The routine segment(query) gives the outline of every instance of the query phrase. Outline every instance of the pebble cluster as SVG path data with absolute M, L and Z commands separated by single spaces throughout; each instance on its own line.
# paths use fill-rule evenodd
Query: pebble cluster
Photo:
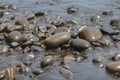
M 14 10 L 9 4 L 7 5 L 0 6 L 0 20 L 1 18 L 0 25 L 0 64 L 4 66 L 0 66 L 0 80 L 2 79 L 13 80 L 55 80 L 54 77 L 52 79 L 50 72 L 54 72 L 54 71 L 53 67 L 58 66 L 59 73 L 63 75 L 72 75 L 75 73 L 72 73 L 67 65 L 69 63 L 73 61 L 80 62 L 85 61 L 86 59 L 86 54 L 83 54 L 88 50 L 93 50 L 98 47 L 108 48 L 112 42 L 110 40 L 114 41 L 114 43 L 116 43 L 117 48 L 120 48 L 120 20 L 111 20 L 110 24 L 108 25 L 112 27 L 104 27 L 79 26 L 79 29 L 74 30 L 74 26 L 79 24 L 75 21 L 73 20 L 69 21 L 65 21 L 61 19 L 63 18 L 52 20 L 51 20 L 49 16 L 44 13 L 46 12 L 39 11 L 27 16 L 24 18 L 19 18 L 15 16 L 13 16 L 9 19 L 6 20 L 4 16 L 7 10 Z M 105 66 L 105 69 L 109 72 L 113 74 L 118 73 L 119 75 L 120 69 L 120 53 L 108 58 L 107 58 L 110 61 L 100 68 Z M 67 8 L 67 13 L 70 15 L 75 14 L 79 12 L 79 8 L 72 6 L 71 6 Z M 103 64 L 106 60 L 107 59 L 103 57 L 95 57 L 91 62 L 95 63 L 96 64 Z M 58 80 L 67 80 L 61 77 L 58 77 Z M 103 38 L 107 35 L 111 38 L 109 39 Z M 94 21 L 95 16 L 90 21 Z M 103 13 L 103 15 L 107 15 L 107 13 Z M 41 74 L 44 73 L 46 74 Z

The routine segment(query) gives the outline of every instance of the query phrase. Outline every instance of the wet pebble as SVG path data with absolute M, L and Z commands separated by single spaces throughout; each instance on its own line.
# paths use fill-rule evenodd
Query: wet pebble
M 37 76 L 37 78 L 36 76 L 34 80 L 67 80 L 65 79 L 61 76 L 57 74 L 45 73 L 40 75 Z
M 21 32 L 17 31 L 13 31 L 9 33 L 7 39 L 9 40 L 7 41 L 16 42 L 21 42 L 23 40 L 23 36 Z
M 33 74 L 38 75 L 43 73 L 44 71 L 40 68 L 36 68 L 32 70 L 33 72 Z
M 15 80 L 32 80 L 28 77 L 23 75 L 17 75 L 15 78 Z
M 3 17 L 3 13 L 4 15 L 3 11 L 0 11 L 0 17 Z
M 67 8 L 67 13 L 70 14 L 74 14 L 78 12 L 79 10 L 80 9 L 74 6 L 71 6 Z
M 110 21 L 110 25 L 115 29 L 120 29 L 120 19 L 114 19 Z
M 118 41 L 120 41 L 120 34 L 112 36 L 113 40 Z
M 71 38 L 71 35 L 69 33 L 65 32 L 60 32 L 62 33 L 58 33 L 47 38 L 46 38 L 44 42 L 46 46 L 51 48 L 55 47 L 59 47 L 58 46 L 68 42 Z
M 90 27 L 88 27 L 86 28 L 81 31 L 80 30 L 79 37 L 84 39 L 90 42 L 92 42 L 97 41 L 101 39 L 103 35 L 102 34 L 98 28 Z
M 7 25 L 5 24 L 0 24 L 0 32 L 2 32 L 6 30 Z
M 18 19 L 16 20 L 15 21 L 15 25 L 21 25 L 25 27 L 29 27 L 29 23 L 28 20 L 24 19 Z
M 10 48 L 6 45 L 0 45 L 0 54 L 7 53 L 8 53 L 9 49 Z
M 108 27 L 103 27 L 100 29 L 103 34 L 107 34 L 112 35 L 119 34 L 119 31 L 118 30 L 116 31 Z
M 23 34 L 24 39 L 27 41 L 36 42 L 34 41 L 39 41 L 39 38 L 31 33 L 29 34 Z
M 120 72 L 120 62 L 111 62 L 107 64 L 106 69 L 111 72 Z
M 41 63 L 41 67 L 46 67 L 47 66 L 52 65 L 54 60 L 52 56 L 46 56 L 42 59 Z
M 60 68 L 60 73 L 63 75 L 73 75 L 73 73 L 69 70 L 64 68 Z
M 116 54 L 113 56 L 113 60 L 118 61 L 120 61 L 120 54 Z
M 105 61 L 105 58 L 103 57 L 98 57 L 94 58 L 92 62 L 95 63 L 101 63 Z
M 12 28 L 11 26 L 7 26 L 7 31 L 11 32 L 12 31 L 22 30 L 23 28 L 23 26 L 19 25 L 12 25 Z
M 35 16 L 38 17 L 40 16 L 44 16 L 46 14 L 42 11 L 37 11 L 39 12 L 35 12 Z
M 70 45 L 71 43 L 71 47 L 77 50 L 86 49 L 87 49 L 91 46 L 89 42 L 85 40 L 81 39 L 72 39 Z
M 12 42 L 11 41 L 10 46 L 14 48 L 19 46 L 20 44 L 17 42 Z
M 58 28 L 54 30 L 54 34 L 62 32 L 70 32 L 70 29 L 66 27 L 58 27 Z

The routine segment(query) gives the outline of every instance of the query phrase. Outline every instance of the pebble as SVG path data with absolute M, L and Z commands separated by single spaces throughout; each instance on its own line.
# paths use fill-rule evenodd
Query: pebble
M 106 69 L 111 72 L 120 72 L 120 62 L 111 62 L 107 64 Z
M 110 21 L 110 25 L 115 29 L 119 29 L 120 31 L 120 19 L 114 19 Z
M 71 37 L 70 33 L 64 32 L 60 32 L 62 33 L 58 33 L 47 38 L 46 38 L 44 42 L 46 46 L 51 48 L 60 46 L 61 45 L 68 42 L 71 38 Z
M 30 78 L 23 75 L 17 75 L 14 80 L 32 80 Z
M 113 56 L 113 60 L 118 61 L 120 61 L 120 54 L 116 54 Z
M 19 46 L 20 44 L 17 42 L 12 42 L 11 41 L 10 46 L 14 48 Z
M 16 20 L 15 21 L 15 25 L 21 25 L 25 27 L 29 27 L 29 23 L 28 20 L 24 19 L 18 19 Z
M 97 57 L 93 59 L 93 63 L 101 63 L 105 61 L 105 58 L 103 57 Z
M 62 32 L 70 32 L 70 29 L 66 27 L 58 27 L 58 28 L 54 30 L 54 34 Z
M 12 31 L 16 31 L 24 29 L 23 28 L 23 26 L 19 25 L 12 25 L 12 28 L 11 26 L 7 26 L 7 31 L 11 32 Z
M 61 76 L 60 77 L 60 73 L 59 76 L 57 72 L 57 74 L 53 73 L 54 74 L 49 73 L 46 73 L 39 75 L 37 77 L 36 76 L 34 80 L 67 80 L 65 79 Z
M 36 68 L 32 70 L 33 72 L 33 74 L 38 75 L 43 73 L 44 71 L 43 70 L 39 68 Z
M 0 11 L 0 18 L 3 17 L 4 14 L 3 11 Z
M 114 35 L 113 34 L 112 39 L 116 41 L 120 41 L 120 34 L 116 35 Z
M 41 67 L 46 67 L 47 66 L 52 65 L 54 60 L 52 56 L 45 56 L 41 62 Z
M 120 33 L 119 32 L 118 30 L 116 31 L 108 27 L 104 27 L 100 28 L 100 29 L 103 34 L 115 35 Z
M 39 41 L 39 38 L 31 33 L 29 34 L 23 34 L 24 40 L 34 42 Z
M 6 45 L 0 45 L 0 54 L 7 53 L 9 51 L 9 47 Z
M 6 30 L 7 25 L 5 24 L 0 24 L 0 32 L 2 32 Z
M 74 6 L 71 6 L 67 8 L 67 13 L 70 14 L 74 14 L 78 12 L 79 10 L 80 9 Z
M 73 75 L 73 73 L 69 70 L 64 68 L 60 68 L 60 73 L 63 75 Z
M 88 27 L 87 28 L 83 30 L 79 33 L 79 37 L 84 39 L 90 42 L 92 42 L 100 40 L 103 36 L 103 35 L 98 28 Z
M 17 31 L 13 31 L 9 33 L 7 39 L 9 40 L 7 41 L 16 42 L 21 42 L 23 40 L 23 36 L 21 32 Z
M 70 45 L 71 43 L 71 47 L 77 50 L 86 49 L 87 49 L 91 46 L 89 42 L 85 40 L 81 39 L 72 39 Z

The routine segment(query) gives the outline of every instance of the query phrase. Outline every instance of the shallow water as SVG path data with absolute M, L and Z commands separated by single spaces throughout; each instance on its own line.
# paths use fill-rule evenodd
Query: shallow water
M 118 0 L 0 0 L 0 4 L 4 4 L 9 3 L 15 6 L 17 6 L 18 11 L 14 12 L 11 14 L 9 15 L 17 15 L 19 17 L 24 17 L 26 16 L 22 14 L 24 14 L 29 15 L 25 13 L 28 12 L 30 14 L 35 11 L 39 11 L 40 10 L 45 11 L 46 16 L 47 15 L 54 16 L 58 16 L 56 15 L 62 16 L 63 20 L 66 19 L 64 20 L 70 19 L 74 19 L 78 21 L 79 22 L 79 26 L 87 25 L 88 26 L 96 26 L 99 24 L 92 24 L 92 23 L 88 21 L 92 15 L 93 16 L 100 15 L 102 18 L 103 19 L 101 23 L 99 23 L 108 26 L 111 19 L 118 18 L 120 18 L 120 10 L 116 8 L 120 7 L 120 1 Z M 71 69 L 74 75 L 73 76 L 73 80 L 120 80 L 120 78 L 116 77 L 112 76 L 114 75 L 109 75 L 105 70 L 105 66 L 102 68 L 97 67 L 99 66 L 93 65 L 92 60 L 94 56 L 107 56 L 109 54 L 113 54 L 120 53 L 120 50 L 116 48 L 112 47 L 108 48 L 110 49 L 104 50 L 88 51 L 89 55 L 90 53 L 89 57 L 86 62 L 79 63 L 73 62 L 70 63 Z M 75 6 L 79 8 L 79 12 L 77 14 L 73 15 L 71 15 L 67 14 L 66 9 L 70 6 Z M 113 11 L 113 14 L 115 15 L 103 16 L 102 13 L 103 11 Z M 105 61 L 105 63 L 103 64 L 105 64 L 109 61 Z M 6 17 L 9 16 L 8 14 Z M 18 13 L 19 12 L 21 13 Z

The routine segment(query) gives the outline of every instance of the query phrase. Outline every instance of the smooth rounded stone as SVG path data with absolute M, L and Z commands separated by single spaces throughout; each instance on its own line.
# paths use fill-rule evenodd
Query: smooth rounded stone
M 118 61 L 120 61 L 120 54 L 116 54 L 113 56 L 113 60 Z
M 112 36 L 113 40 L 118 41 L 120 41 L 120 34 Z
M 29 27 L 29 23 L 28 20 L 24 19 L 18 19 L 16 20 L 15 21 L 15 25 L 21 25 L 25 27 Z
M 120 19 L 114 19 L 110 21 L 110 25 L 113 26 L 114 29 L 120 29 Z
M 19 46 L 20 44 L 17 42 L 12 42 L 11 41 L 10 46 L 14 48 Z
M 67 8 L 67 13 L 70 14 L 74 14 L 78 12 L 79 10 L 80 9 L 74 6 L 71 6 Z
M 4 14 L 3 11 L 0 10 L 0 17 L 3 17 Z
M 104 27 L 100 28 L 100 29 L 103 34 L 115 35 L 120 33 L 117 29 L 117 31 L 112 29 L 108 27 Z
M 53 73 L 55 74 L 51 73 L 45 73 L 43 74 L 37 76 L 37 78 L 36 76 L 34 80 L 67 80 L 65 79 L 61 76 L 61 75 L 57 73 L 58 74 Z
M 111 62 L 107 64 L 106 69 L 110 72 L 120 72 L 120 62 Z
M 19 25 L 13 25 L 11 26 L 7 26 L 7 31 L 11 32 L 12 31 L 22 30 L 23 28 L 23 26 Z
M 22 61 L 31 61 L 35 58 L 35 54 L 31 53 L 28 54 L 27 52 L 26 54 L 24 54 L 18 57 L 19 60 Z
M 14 80 L 31 80 L 29 77 L 22 75 L 17 75 Z
M 47 38 L 46 38 L 44 42 L 47 47 L 52 47 L 50 48 L 54 47 L 58 47 L 58 46 L 68 42 L 71 38 L 71 37 L 70 33 L 64 32 L 60 32 L 62 33 L 58 33 Z
M 71 43 L 71 47 L 77 50 L 86 49 L 87 49 L 91 46 L 89 42 L 85 40 L 81 39 L 72 39 L 70 45 Z
M 107 15 L 105 16 L 109 15 L 112 15 L 113 11 L 109 10 L 108 11 L 104 11 L 103 10 L 102 15 Z
M 7 25 L 5 24 L 0 24 L 0 32 L 2 32 L 6 30 Z
M 31 71 L 33 71 L 33 74 L 38 75 L 43 73 L 44 71 L 40 68 L 35 68 Z
M 100 47 L 100 43 L 98 42 L 93 42 L 90 44 L 96 47 Z
M 41 67 L 45 67 L 53 64 L 54 58 L 53 60 L 53 56 L 45 56 L 41 62 Z
M 23 36 L 21 32 L 17 31 L 13 31 L 9 33 L 7 39 L 9 40 L 7 41 L 14 42 L 21 42 L 23 40 Z
M 32 45 L 32 41 L 25 41 L 22 45 L 22 47 L 24 47 Z
M 46 14 L 42 11 L 37 11 L 39 12 L 35 12 L 35 16 L 38 17 L 40 16 L 44 16 Z
M 23 61 L 24 64 L 29 67 L 32 65 L 32 61 Z
M 5 37 L 3 33 L 0 33 L 0 40 L 5 40 Z
M 0 73 L 0 80 L 4 80 L 5 76 L 3 73 Z
M 73 75 L 73 73 L 69 70 L 65 68 L 60 68 L 60 73 L 63 75 Z
M 105 61 L 105 58 L 103 57 L 98 57 L 94 58 L 92 62 L 95 63 L 101 63 Z
M 110 42 L 111 44 L 110 40 L 104 39 L 99 41 L 97 42 L 99 42 L 101 46 L 110 46 Z
M 40 39 L 31 33 L 29 34 L 23 34 L 24 40 L 34 42 L 40 41 L 38 40 Z
M 54 30 L 54 34 L 62 32 L 70 32 L 70 29 L 66 27 L 58 27 L 58 28 Z
M 0 45 L 0 54 L 7 53 L 9 51 L 9 47 L 6 45 Z
M 84 39 L 90 42 L 92 42 L 100 40 L 103 36 L 99 29 L 94 27 L 86 27 L 86 28 L 81 31 L 80 30 L 79 37 Z

